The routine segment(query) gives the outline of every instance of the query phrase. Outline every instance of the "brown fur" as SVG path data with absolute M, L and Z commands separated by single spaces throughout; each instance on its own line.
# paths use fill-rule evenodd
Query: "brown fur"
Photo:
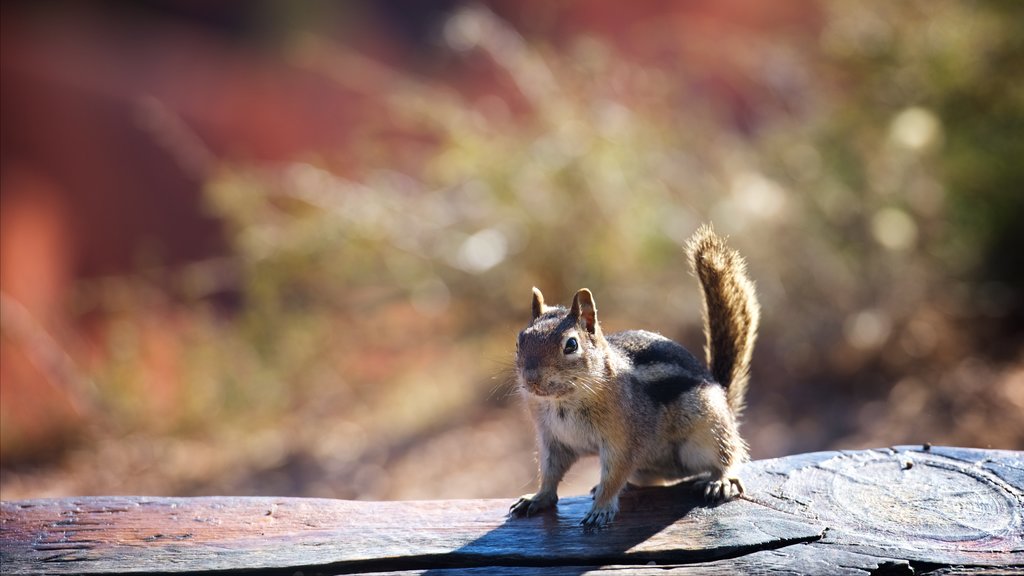
M 702 225 L 687 244 L 687 251 L 693 271 L 697 276 L 704 295 L 703 315 L 706 329 L 707 343 L 705 348 L 706 360 L 715 379 L 727 389 L 730 408 L 738 416 L 742 413 L 750 363 L 759 323 L 760 310 L 754 286 L 747 276 L 745 262 L 738 252 L 728 248 L 723 239 L 715 235 L 711 225 Z

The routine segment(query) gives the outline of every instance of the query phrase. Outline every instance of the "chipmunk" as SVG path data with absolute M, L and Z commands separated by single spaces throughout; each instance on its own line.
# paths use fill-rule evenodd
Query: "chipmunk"
M 738 467 L 748 459 L 747 446 L 737 431 L 759 319 L 759 305 L 742 256 L 727 247 L 708 224 L 699 228 L 685 248 L 703 292 L 707 367 L 677 342 L 642 329 L 603 335 L 593 294 L 586 288 L 577 291 L 570 308 L 547 305 L 540 290 L 533 287 L 532 321 L 518 336 L 515 366 L 518 384 L 537 428 L 541 479 L 538 493 L 524 496 L 509 508 L 511 516 L 529 516 L 552 507 L 558 502 L 557 487 L 568 470 L 581 456 L 599 454 L 602 477 L 593 492 L 593 505 L 580 523 L 589 530 L 609 524 L 618 512 L 619 493 L 628 482 L 635 485 L 654 485 L 692 478 L 710 502 L 722 502 L 743 494 L 744 488 L 737 475 Z

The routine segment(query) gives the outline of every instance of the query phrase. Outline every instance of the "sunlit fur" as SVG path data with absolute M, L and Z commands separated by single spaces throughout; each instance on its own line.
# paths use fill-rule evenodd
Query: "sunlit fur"
M 703 312 L 707 342 L 705 350 L 706 360 L 715 379 L 727 387 L 730 406 L 736 415 L 742 414 L 750 361 L 757 333 L 760 313 L 754 285 L 747 276 L 745 262 L 738 252 L 729 249 L 722 238 L 718 237 L 710 226 L 705 225 L 698 229 L 686 247 L 693 271 L 698 278 L 704 294 Z
M 533 288 L 532 321 L 517 337 L 516 380 L 537 428 L 542 485 L 536 494 L 524 497 L 511 508 L 514 515 L 531 515 L 557 503 L 557 487 L 569 467 L 583 455 L 600 455 L 601 479 L 594 493 L 594 505 L 582 521 L 587 528 L 608 524 L 618 511 L 618 496 L 627 481 L 640 485 L 661 484 L 699 476 L 698 486 L 711 501 L 723 501 L 739 495 L 743 489 L 737 475 L 738 466 L 747 459 L 747 446 L 739 435 L 737 417 L 742 405 L 751 351 L 756 334 L 758 309 L 752 283 L 746 278 L 743 260 L 707 227 L 702 227 L 690 242 L 687 252 L 704 289 L 706 328 L 710 369 L 679 345 L 653 332 L 629 331 L 604 336 L 597 318 L 597 307 L 590 290 L 580 289 L 569 308 L 547 305 L 540 290 Z M 578 340 L 578 350 L 568 354 L 565 344 L 569 337 Z

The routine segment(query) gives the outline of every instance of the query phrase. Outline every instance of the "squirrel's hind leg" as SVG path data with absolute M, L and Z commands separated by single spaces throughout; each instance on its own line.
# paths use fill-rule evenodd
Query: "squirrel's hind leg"
M 737 473 L 740 466 L 746 459 L 746 447 L 737 434 L 723 434 L 712 427 L 700 427 L 698 432 L 679 446 L 679 458 L 686 468 L 700 475 L 694 483 L 694 487 L 711 503 L 718 503 L 733 499 L 744 493 L 744 487 Z M 729 438 L 735 438 L 734 442 L 730 443 Z

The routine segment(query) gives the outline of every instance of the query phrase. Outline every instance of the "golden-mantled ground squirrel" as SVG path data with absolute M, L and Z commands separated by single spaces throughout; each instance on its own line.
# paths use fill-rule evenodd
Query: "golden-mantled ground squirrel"
M 547 305 L 539 289 L 533 288 L 532 321 L 518 336 L 515 368 L 518 382 L 537 429 L 541 480 L 538 493 L 520 498 L 510 509 L 512 516 L 528 516 L 556 505 L 557 487 L 567 471 L 581 456 L 598 454 L 601 466 L 601 478 L 593 493 L 593 506 L 580 523 L 591 529 L 610 523 L 618 511 L 618 497 L 625 484 L 650 485 L 692 478 L 710 501 L 719 502 L 733 498 L 744 492 L 736 470 L 747 458 L 747 447 L 738 430 L 738 417 L 742 411 L 750 361 L 759 321 L 759 306 L 742 257 L 705 225 L 696 232 L 687 245 L 688 258 L 703 290 L 707 367 L 680 345 L 660 335 L 640 330 L 603 335 L 593 295 L 587 288 L 577 291 L 570 308 Z

